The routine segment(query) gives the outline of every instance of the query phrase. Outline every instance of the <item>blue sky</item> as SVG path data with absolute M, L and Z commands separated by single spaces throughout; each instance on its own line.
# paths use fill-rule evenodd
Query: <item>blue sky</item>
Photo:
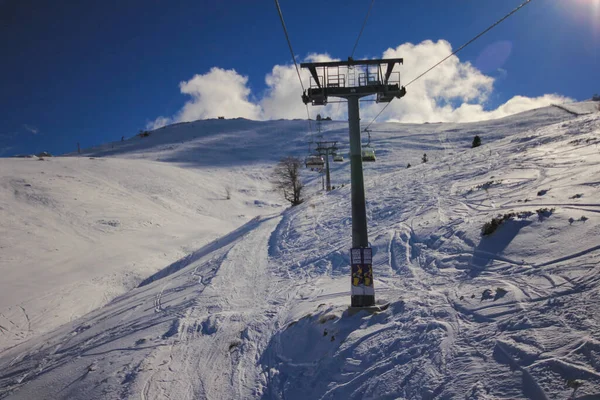
M 211 116 L 220 109 L 228 116 L 271 118 L 306 115 L 294 86 L 289 103 L 277 96 L 288 83 L 289 69 L 275 71 L 274 66 L 290 67 L 291 59 L 273 1 L 240 0 L 182 1 L 150 0 L 0 0 L 0 132 L 0 156 L 47 151 L 58 154 L 75 150 L 78 141 L 85 147 L 134 135 L 161 115 L 168 122 Z M 410 92 L 381 118 L 405 121 L 434 120 L 462 120 L 503 115 L 524 106 L 522 99 L 515 109 L 514 96 L 529 96 L 528 107 L 544 103 L 539 97 L 554 93 L 580 101 L 600 91 L 600 0 L 534 0 L 515 15 L 458 54 L 457 69 L 469 62 L 479 70 L 469 70 L 463 84 L 472 88 L 436 105 L 428 88 L 437 85 L 442 93 L 457 89 L 446 86 L 454 72 L 432 74 L 427 86 L 412 85 Z M 522 2 L 518 1 L 376 0 L 354 58 L 381 57 L 388 48 L 406 53 L 403 77 L 415 76 L 445 54 L 444 40 L 455 49 Z M 300 60 L 312 53 L 343 59 L 349 56 L 371 0 L 280 1 L 294 49 Z M 237 83 L 212 99 L 210 81 L 216 84 L 230 78 Z M 482 109 L 457 109 L 465 101 L 484 104 Z M 371 115 L 382 106 L 374 104 L 363 112 L 363 117 Z M 273 87 L 264 83 L 268 75 L 281 78 Z M 342 117 L 338 108 L 328 110 L 333 116 Z M 234 103 L 230 103 L 226 93 L 235 93 Z M 418 45 L 427 39 L 433 41 L 431 45 Z M 409 42 L 417 47 L 398 47 Z M 409 54 L 416 63 L 410 66 Z M 188 95 L 181 93 L 186 86 Z

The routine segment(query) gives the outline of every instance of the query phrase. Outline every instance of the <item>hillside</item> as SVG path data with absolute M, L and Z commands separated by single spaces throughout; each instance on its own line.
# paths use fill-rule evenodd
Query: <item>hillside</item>
M 336 191 L 320 193 L 320 178 L 309 171 L 304 172 L 310 198 L 302 205 L 289 210 L 271 189 L 267 178 L 276 160 L 283 155 L 305 155 L 308 137 L 306 121 L 207 120 L 165 127 L 144 138 L 137 137 L 47 161 L 0 159 L 0 269 L 8 278 L 0 282 L 0 399 L 117 399 L 346 398 L 591 399 L 600 397 L 600 317 L 595 307 L 600 295 L 597 239 L 600 228 L 600 113 L 594 112 L 594 102 L 535 110 L 498 120 L 466 124 L 374 124 L 372 138 L 378 162 L 364 164 L 370 241 L 373 247 L 376 298 L 391 303 L 385 313 L 348 315 L 349 292 L 350 196 L 348 161 L 333 165 L 332 178 Z M 323 122 L 324 137 L 347 145 L 347 122 Z M 482 226 L 496 216 L 513 213 L 488 237 L 481 234 Z M 482 147 L 469 148 L 475 134 L 482 138 Z M 231 200 L 224 199 L 226 185 L 233 187 Z M 426 152 L 430 162 L 419 161 Z
M 4 276 L 0 283 L 0 351 L 79 317 L 133 288 L 142 280 L 192 251 L 233 230 L 266 211 L 275 212 L 282 209 L 280 200 L 268 183 L 268 172 L 260 168 L 232 168 L 225 171 L 199 170 L 146 160 L 135 160 L 120 158 L 71 157 L 54 157 L 39 161 L 35 159 L 0 159 L 0 269 Z M 225 199 L 228 188 L 232 199 Z

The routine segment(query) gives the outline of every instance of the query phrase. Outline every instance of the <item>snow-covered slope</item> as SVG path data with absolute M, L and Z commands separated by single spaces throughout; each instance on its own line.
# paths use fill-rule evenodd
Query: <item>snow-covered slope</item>
M 266 173 L 257 168 L 246 170 L 234 168 L 219 172 L 176 167 L 172 165 L 145 160 L 82 157 L 72 158 L 55 157 L 40 161 L 36 159 L 0 159 L 0 287 L 0 350 L 74 319 L 102 305 L 137 285 L 142 280 L 199 247 L 233 230 L 256 216 L 281 209 L 281 201 L 273 192 Z M 227 189 L 231 198 L 227 201 Z
M 69 291 L 55 282 L 78 273 L 90 278 L 91 271 L 77 269 L 83 259 L 121 274 L 124 268 L 103 255 L 113 245 L 134 262 L 144 257 L 157 261 L 148 268 L 130 270 L 132 284 L 156 272 L 163 250 L 173 257 L 184 243 L 195 249 L 174 263 L 164 259 L 163 271 L 99 309 L 0 353 L 0 397 L 15 399 L 115 399 L 348 398 L 591 399 L 600 397 L 600 318 L 595 306 L 600 296 L 598 257 L 600 162 L 600 113 L 588 113 L 588 104 L 572 104 L 568 110 L 552 106 L 499 120 L 468 124 L 375 124 L 372 135 L 378 162 L 365 164 L 370 241 L 373 247 L 376 297 L 392 304 L 385 312 L 349 314 L 350 187 L 348 162 L 333 165 L 332 177 L 337 189 L 326 194 L 316 191 L 321 179 L 306 172 L 311 196 L 305 204 L 282 212 L 268 188 L 268 171 L 279 156 L 305 152 L 307 121 L 276 121 L 214 120 L 182 124 L 155 131 L 150 136 L 90 149 L 85 155 L 102 158 L 67 157 L 50 161 L 2 160 L 2 186 L 12 185 L 0 204 L 3 253 L 26 262 L 38 281 L 58 290 L 53 298 Z M 70 167 L 69 175 L 88 178 L 86 189 L 76 193 L 80 183 L 34 181 L 40 164 L 56 173 Z M 74 238 L 70 269 L 60 270 L 61 258 L 44 259 L 49 248 L 63 244 L 66 238 Z M 2 289 L 11 288 L 14 313 L 26 297 L 12 287 L 32 275 L 23 266 Z M 347 143 L 347 123 L 323 122 L 324 138 Z M 490 235 L 481 236 L 482 225 L 498 215 L 513 214 Z M 225 181 L 241 187 L 231 200 L 216 204 Z M 142 215 L 162 226 L 128 230 L 124 227 L 143 220 Z M 85 193 L 91 200 L 78 215 L 75 199 Z M 144 175 L 142 181 L 123 178 L 123 171 Z M 482 137 L 482 147 L 469 148 L 474 135 Z M 152 196 L 157 182 L 161 182 L 158 206 Z M 141 198 L 141 212 L 125 208 Z M 17 240 L 5 244 L 5 233 L 16 232 Z M 207 211 L 194 214 L 196 203 L 207 204 Z M 96 230 L 100 220 L 120 222 Z M 16 264 L 2 259 L 2 273 Z M 96 245 L 80 250 L 87 239 Z M 121 231 L 108 234 L 103 230 L 121 227 Z M 421 164 L 422 153 L 428 154 L 429 162 Z M 45 190 L 28 196 L 33 187 Z M 6 214 L 15 220 L 5 225 Z

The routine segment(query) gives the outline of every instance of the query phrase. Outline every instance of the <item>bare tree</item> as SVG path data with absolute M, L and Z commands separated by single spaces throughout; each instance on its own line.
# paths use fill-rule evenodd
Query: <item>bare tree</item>
M 225 185 L 225 189 L 226 199 L 229 200 L 231 199 L 231 187 L 227 185 L 226 187 Z
M 286 157 L 281 159 L 274 169 L 272 178 L 275 188 L 282 193 L 285 199 L 290 202 L 293 207 L 300 204 L 304 201 L 301 195 L 303 185 L 300 179 L 300 172 L 302 165 L 302 160 L 296 157 Z

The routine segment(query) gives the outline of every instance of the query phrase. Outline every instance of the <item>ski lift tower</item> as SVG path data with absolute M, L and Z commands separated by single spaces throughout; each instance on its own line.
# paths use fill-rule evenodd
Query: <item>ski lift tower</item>
M 305 104 L 326 105 L 329 97 L 347 98 L 348 106 L 349 134 L 351 166 L 352 238 L 351 261 L 351 307 L 375 307 L 375 300 L 372 267 L 372 251 L 369 247 L 367 230 L 366 207 L 362 166 L 359 103 L 361 97 L 376 95 L 376 102 L 389 102 L 395 98 L 402 98 L 407 92 L 400 84 L 400 75 L 393 67 L 404 63 L 402 58 L 388 59 L 358 60 L 350 58 L 346 61 L 302 63 L 300 67 L 308 69 L 311 74 L 310 86 L 301 97 Z
M 325 161 L 326 183 L 326 191 L 332 191 L 331 185 L 330 172 L 329 157 L 336 153 L 338 149 L 336 145 L 338 141 L 320 141 L 316 143 L 317 145 L 316 151 L 321 155 L 325 155 Z

